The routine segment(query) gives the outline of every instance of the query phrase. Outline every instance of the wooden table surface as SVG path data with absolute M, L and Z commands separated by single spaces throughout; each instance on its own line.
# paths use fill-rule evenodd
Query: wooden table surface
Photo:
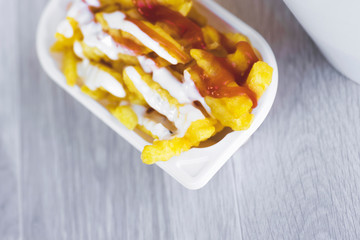
M 360 86 L 346 79 L 330 66 L 281 0 L 218 0 L 221 4 L 261 33 L 270 42 L 278 61 L 280 78 L 277 98 L 267 119 L 255 134 L 232 158 L 203 189 L 196 191 L 187 190 L 156 166 L 146 166 L 141 163 L 138 152 L 49 79 L 39 65 L 35 49 L 35 33 L 38 20 L 47 0 L 0 0 L 0 35 L 0 239 L 27 239 L 31 240 L 66 239 L 82 240 L 89 239 L 248 239 L 360 239 Z

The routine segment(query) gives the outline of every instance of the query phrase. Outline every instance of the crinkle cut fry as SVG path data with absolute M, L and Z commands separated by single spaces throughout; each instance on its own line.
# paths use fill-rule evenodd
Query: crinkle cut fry
M 261 61 L 257 61 L 253 66 L 251 70 L 247 79 L 246 84 L 252 91 L 256 93 L 258 99 L 262 96 L 265 91 L 270 84 L 272 79 L 273 69 L 273 68 L 269 66 L 266 62 Z
M 110 112 L 126 127 L 130 130 L 134 130 L 138 123 L 138 119 L 136 114 L 130 106 L 124 105 L 122 106 L 118 106 L 114 108 L 110 109 Z
M 78 60 L 72 49 L 65 49 L 65 51 L 63 61 L 63 69 L 67 84 L 70 86 L 74 86 L 76 83 L 78 78 L 77 69 L 77 64 Z
M 208 119 L 203 119 L 193 122 L 187 131 L 184 137 L 180 138 L 178 137 L 168 140 L 155 140 L 152 145 L 148 145 L 144 147 L 141 157 L 145 164 L 153 164 L 160 161 L 166 161 L 175 156 L 179 155 L 183 152 L 187 151 L 194 147 L 198 146 L 201 142 L 206 140 L 210 138 L 215 133 L 214 120 L 210 119 L 206 118 Z
M 219 98 L 205 97 L 206 102 L 211 109 L 212 114 L 216 119 L 220 121 L 222 125 L 229 127 L 234 130 L 237 131 L 245 130 L 249 128 L 252 122 L 253 118 L 253 114 L 251 114 L 252 107 L 252 103 L 250 99 L 246 96 L 242 95 L 243 96 L 239 96 L 228 98 Z
M 105 90 L 101 89 L 100 88 L 95 90 L 90 90 L 86 85 L 82 85 L 84 86 L 81 86 L 81 91 L 89 96 L 95 100 L 99 100 L 103 99 L 110 94 Z
M 67 17 L 65 21 L 68 21 L 73 30 L 73 35 L 69 38 L 66 37 L 62 34 L 57 32 L 55 35 L 56 41 L 51 48 L 51 51 L 56 52 L 62 52 L 66 50 L 68 48 L 72 48 L 75 41 L 77 40 L 81 40 L 83 37 L 81 32 L 78 26 L 78 23 L 73 18 Z

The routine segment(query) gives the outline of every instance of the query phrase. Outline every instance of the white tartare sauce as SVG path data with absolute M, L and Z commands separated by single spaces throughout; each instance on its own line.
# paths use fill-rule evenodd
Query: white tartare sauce
M 79 41 L 75 41 L 73 46 L 73 50 L 76 56 L 80 58 L 81 59 L 85 59 L 84 52 L 83 54 L 83 49 L 81 43 Z
M 67 16 L 72 18 L 76 20 L 80 26 L 88 23 L 94 20 L 94 16 L 92 12 L 90 10 L 87 4 L 83 2 L 80 0 L 73 2 L 67 14 Z
M 192 102 L 188 97 L 186 93 L 187 92 L 184 92 L 182 88 L 183 88 L 182 83 L 166 68 L 164 67 L 156 69 L 153 73 L 153 80 L 158 83 L 165 89 L 169 92 L 169 94 L 178 100 L 178 102 L 182 104 L 189 103 L 191 104 Z
M 163 140 L 170 139 L 171 137 L 171 133 L 163 124 L 155 122 L 155 121 L 149 118 L 145 117 L 146 110 L 147 110 L 144 106 L 138 105 L 132 105 L 132 108 L 136 114 L 138 119 L 138 124 L 141 125 L 151 132 L 153 136 L 155 136 L 159 138 L 159 140 Z
M 152 50 L 160 56 L 169 62 L 174 65 L 178 63 L 177 59 L 176 59 L 169 54 L 169 52 L 164 49 L 159 43 L 154 40 L 144 32 L 135 24 L 130 21 L 126 20 L 126 15 L 120 11 L 118 11 L 111 13 L 107 14 L 103 14 L 105 20 L 110 28 L 114 29 L 118 29 L 128 33 L 132 35 L 140 41 L 144 45 Z
M 147 73 L 151 73 L 155 70 L 158 69 L 158 68 L 155 62 L 151 59 L 146 57 L 146 56 L 141 55 L 137 57 L 138 60 L 143 70 Z
M 81 26 L 80 27 L 80 28 L 84 36 L 84 40 L 83 40 L 86 45 L 90 47 L 95 47 L 97 48 L 112 60 L 118 60 L 118 55 L 121 54 L 134 55 L 132 51 L 122 46 L 115 42 L 111 36 L 103 31 L 102 27 L 99 23 L 91 22 L 85 25 Z
M 112 60 L 118 60 L 118 54 L 125 54 L 134 56 L 134 52 L 126 47 L 119 44 L 108 34 L 103 31 L 101 24 L 94 22 L 94 14 L 90 11 L 89 6 L 85 3 L 81 1 L 77 1 L 72 4 L 70 9 L 68 13 L 68 17 L 75 19 L 78 23 L 81 31 L 84 37 L 83 41 L 87 46 L 92 47 L 96 47 L 108 57 Z
M 151 59 L 144 56 L 139 56 L 138 59 L 139 62 L 144 71 L 148 73 L 153 73 L 153 80 L 161 85 L 161 87 L 168 91 L 170 95 L 177 99 L 179 103 L 184 104 L 191 104 L 195 101 L 199 101 L 203 106 L 208 113 L 211 114 L 211 108 L 206 104 L 205 99 L 201 96 L 194 83 L 189 72 L 185 70 L 184 72 L 183 83 L 182 83 L 165 67 L 160 68 L 156 66 L 156 63 Z
M 69 21 L 67 20 L 69 19 L 64 19 L 66 20 L 61 21 L 57 28 L 57 32 L 61 34 L 65 37 L 67 38 L 71 38 L 73 36 L 74 32 L 74 31 Z
M 121 83 L 115 78 L 112 75 L 96 66 L 92 65 L 87 59 L 83 61 L 78 63 L 77 66 L 77 72 L 79 76 L 83 80 L 85 84 L 89 89 L 93 91 L 101 87 L 102 87 L 113 95 L 117 97 L 122 98 L 126 96 L 126 93 Z
M 99 1 L 97 0 L 85 0 L 86 3 L 91 6 L 96 7 L 100 7 L 101 5 Z
M 186 69 L 184 72 L 183 82 L 182 86 L 183 90 L 192 101 L 199 101 L 208 113 L 211 115 L 211 110 L 210 108 L 205 101 L 204 97 L 202 97 L 195 85 L 194 81 L 191 79 L 191 75 Z
M 134 67 L 129 66 L 124 69 L 126 73 L 140 93 L 141 93 L 148 104 L 154 109 L 161 114 L 167 117 L 170 121 L 174 123 L 178 131 L 176 136 L 182 137 L 190 126 L 192 122 L 205 118 L 201 111 L 193 106 L 188 104 L 181 106 L 172 105 L 155 90 L 149 87 L 143 80 L 141 76 Z

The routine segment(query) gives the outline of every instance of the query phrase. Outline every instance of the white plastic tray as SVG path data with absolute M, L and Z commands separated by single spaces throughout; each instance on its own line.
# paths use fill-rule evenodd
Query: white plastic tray
M 265 40 L 256 31 L 214 2 L 207 0 L 200 0 L 195 3 L 200 13 L 207 17 L 209 24 L 224 32 L 229 31 L 240 32 L 248 36 L 255 48 L 257 48 L 262 55 L 264 61 L 268 63 L 274 69 L 272 83 L 260 100 L 257 107 L 253 110 L 254 120 L 250 128 L 245 131 L 233 132 L 214 145 L 206 148 L 195 148 L 178 156 L 166 162 L 157 163 L 157 165 L 187 188 L 192 189 L 198 189 L 204 186 L 235 152 L 238 148 L 242 146 L 261 124 L 264 120 L 269 112 L 275 98 L 278 82 L 278 72 L 276 60 L 271 49 Z M 66 83 L 64 76 L 60 70 L 58 62 L 51 55 L 49 50 L 51 46 L 55 41 L 54 36 L 58 24 L 66 15 L 66 7 L 70 0 L 51 0 L 48 4 L 43 13 L 38 27 L 37 36 L 37 52 L 42 66 L 46 72 L 52 79 L 105 123 L 125 139 L 137 149 L 141 151 L 148 143 L 135 133 L 127 129 L 105 109 L 95 101 L 86 95 L 82 93 L 78 87 L 69 87 Z M 126 159 L 118 159 L 118 161 L 129 161 Z M 139 158 L 139 164 L 143 164 Z

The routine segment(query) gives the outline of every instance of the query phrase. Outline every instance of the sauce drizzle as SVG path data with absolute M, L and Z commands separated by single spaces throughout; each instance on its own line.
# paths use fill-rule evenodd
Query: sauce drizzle
M 136 43 L 136 42 L 132 40 L 127 38 L 114 36 L 111 32 L 107 32 L 114 40 L 119 45 L 129 49 L 131 51 L 136 55 L 140 55 L 145 51 L 145 47 Z
M 166 7 L 157 3 L 156 0 L 132 0 L 137 8 L 138 12 L 147 20 L 153 23 L 158 22 L 163 22 L 176 31 L 179 36 L 186 42 L 191 45 L 191 48 L 202 49 L 206 49 L 206 45 L 204 39 L 201 28 L 194 22 L 181 14 Z
M 246 83 L 246 81 L 251 70 L 253 65 L 259 60 L 250 44 L 249 43 L 244 41 L 241 41 L 236 44 L 236 50 L 241 52 L 246 55 L 247 65 L 247 69 L 243 72 L 239 71 L 232 62 L 229 61 L 225 58 L 220 57 L 216 57 L 216 58 L 222 65 L 225 68 L 233 74 L 235 79 L 236 83 L 240 86 Z
M 236 46 L 237 50 L 242 52 L 246 55 L 248 67 L 244 72 L 241 72 L 236 69 L 235 66 L 224 57 L 217 57 L 212 54 L 208 52 L 203 51 L 203 58 L 210 62 L 212 75 L 210 77 L 200 66 L 196 65 L 190 68 L 201 78 L 201 83 L 197 83 L 196 86 L 203 97 L 210 96 L 215 98 L 232 97 L 242 95 L 246 95 L 250 98 L 253 103 L 252 109 L 257 106 L 257 98 L 256 94 L 244 85 L 254 63 L 258 61 L 258 59 L 252 48 L 248 42 L 239 42 Z
M 185 63 L 189 61 L 189 57 L 180 49 L 179 49 L 172 43 L 163 37 L 158 33 L 149 27 L 144 23 L 141 21 L 140 20 L 127 18 L 128 21 L 130 21 L 138 27 L 145 33 L 155 41 L 157 41 L 159 44 L 167 49 L 172 51 L 181 61 Z

